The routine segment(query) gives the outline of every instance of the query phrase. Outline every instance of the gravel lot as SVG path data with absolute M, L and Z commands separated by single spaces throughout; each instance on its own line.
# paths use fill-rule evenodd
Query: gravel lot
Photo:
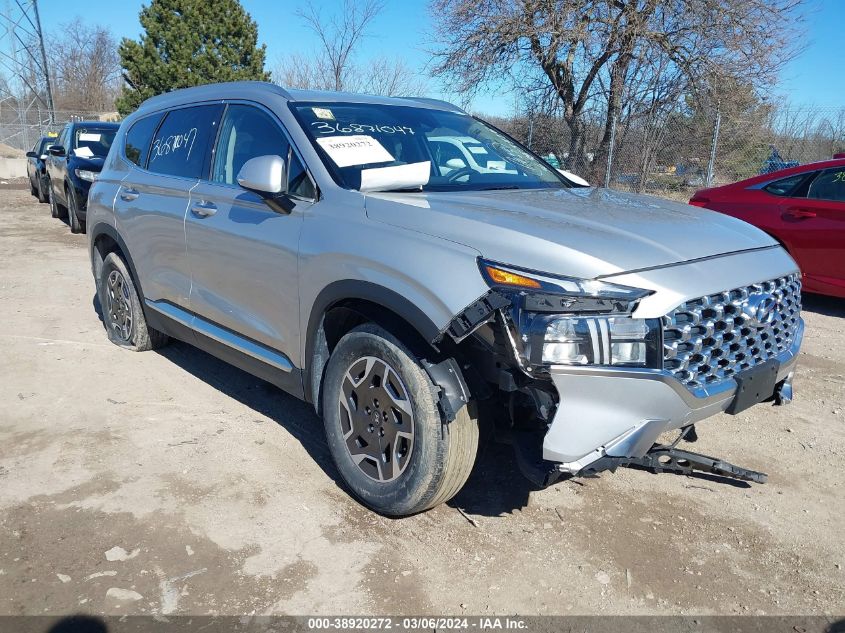
M 769 484 L 759 485 L 623 470 L 592 479 L 564 481 L 544 491 L 530 491 L 506 447 L 486 446 L 468 486 L 452 503 L 404 520 L 384 519 L 355 504 L 340 487 L 323 438 L 321 424 L 307 405 L 187 345 L 176 343 L 158 353 L 132 354 L 108 343 L 96 311 L 85 236 L 74 236 L 24 189 L 0 188 L 0 507 L 0 614 L 63 614 L 75 612 L 118 614 L 402 614 L 842 614 L 845 610 L 845 529 L 845 301 L 805 297 L 807 330 L 792 406 L 776 408 L 761 405 L 735 417 L 721 416 L 699 425 L 700 441 L 691 448 L 770 474 Z

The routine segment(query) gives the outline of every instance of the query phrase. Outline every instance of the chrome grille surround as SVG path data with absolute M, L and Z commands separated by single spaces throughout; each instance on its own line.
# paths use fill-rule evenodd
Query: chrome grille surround
M 663 330 L 664 369 L 692 391 L 718 384 L 741 372 L 791 349 L 800 325 L 801 295 L 800 273 L 791 275 L 689 300 L 676 308 L 662 318 Z M 757 327 L 752 325 L 742 309 L 749 296 L 759 292 L 772 294 L 777 303 L 771 323 Z

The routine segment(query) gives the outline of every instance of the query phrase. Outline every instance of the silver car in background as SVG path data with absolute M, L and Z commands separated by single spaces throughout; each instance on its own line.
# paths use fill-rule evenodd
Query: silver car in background
M 695 423 L 722 411 L 735 413 L 763 401 L 788 402 L 802 332 L 799 271 L 790 256 L 768 235 L 733 218 L 682 204 L 601 189 L 572 187 L 564 176 L 509 137 L 451 104 L 430 100 L 288 90 L 270 84 L 247 82 L 189 88 L 152 98 L 125 120 L 91 194 L 88 211 L 91 262 L 106 329 L 112 342 L 136 351 L 158 348 L 172 336 L 201 348 L 311 403 L 324 422 L 327 441 L 341 477 L 358 500 L 387 515 L 408 515 L 447 501 L 463 487 L 475 462 L 480 425 L 490 425 L 495 437 L 514 444 L 521 469 L 536 485 L 629 465 L 681 473 L 697 470 L 762 482 L 766 475 L 677 448 L 678 439 L 695 440 Z M 452 138 L 479 160 L 456 159 Z M 678 433 L 672 444 L 657 443 L 667 430 Z

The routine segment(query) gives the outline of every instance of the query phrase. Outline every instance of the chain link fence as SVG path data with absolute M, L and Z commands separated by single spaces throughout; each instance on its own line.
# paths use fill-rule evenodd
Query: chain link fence
M 49 111 L 33 105 L 26 108 L 20 107 L 13 99 L 0 100 L 0 148 L 7 158 L 20 157 L 30 150 L 41 137 L 60 132 L 66 123 L 73 121 L 111 121 L 118 120 L 117 112 L 97 112 L 77 110 L 63 110 Z
M 570 160 L 571 130 L 560 117 L 540 116 L 493 119 L 493 123 L 533 149 L 554 165 L 568 170 L 588 180 L 590 184 L 687 201 L 697 189 L 724 184 L 808 162 L 830 159 L 835 153 L 845 152 L 845 108 L 792 107 L 788 108 L 765 108 L 755 113 L 738 115 L 716 111 L 708 115 L 692 116 L 681 111 L 654 112 L 624 119 L 616 124 L 609 151 L 602 155 L 600 149 L 605 126 L 599 113 L 585 115 L 583 136 L 574 156 Z

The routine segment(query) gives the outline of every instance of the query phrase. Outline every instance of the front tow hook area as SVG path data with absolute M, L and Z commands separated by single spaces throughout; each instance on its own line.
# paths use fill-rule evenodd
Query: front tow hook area
M 782 405 L 791 404 L 793 397 L 793 388 L 792 384 L 794 375 L 794 372 L 790 372 L 784 380 L 777 384 L 774 394 L 774 400 L 776 405 Z
M 655 444 L 646 454 L 639 458 L 625 457 L 603 457 L 590 464 L 587 468 L 577 473 L 576 476 L 591 476 L 603 470 L 615 471 L 619 467 L 629 467 L 645 469 L 657 473 L 665 472 L 689 475 L 695 472 L 702 472 L 729 478 L 758 483 L 767 483 L 767 474 L 740 467 L 719 459 L 697 453 L 678 449 L 673 446 Z

